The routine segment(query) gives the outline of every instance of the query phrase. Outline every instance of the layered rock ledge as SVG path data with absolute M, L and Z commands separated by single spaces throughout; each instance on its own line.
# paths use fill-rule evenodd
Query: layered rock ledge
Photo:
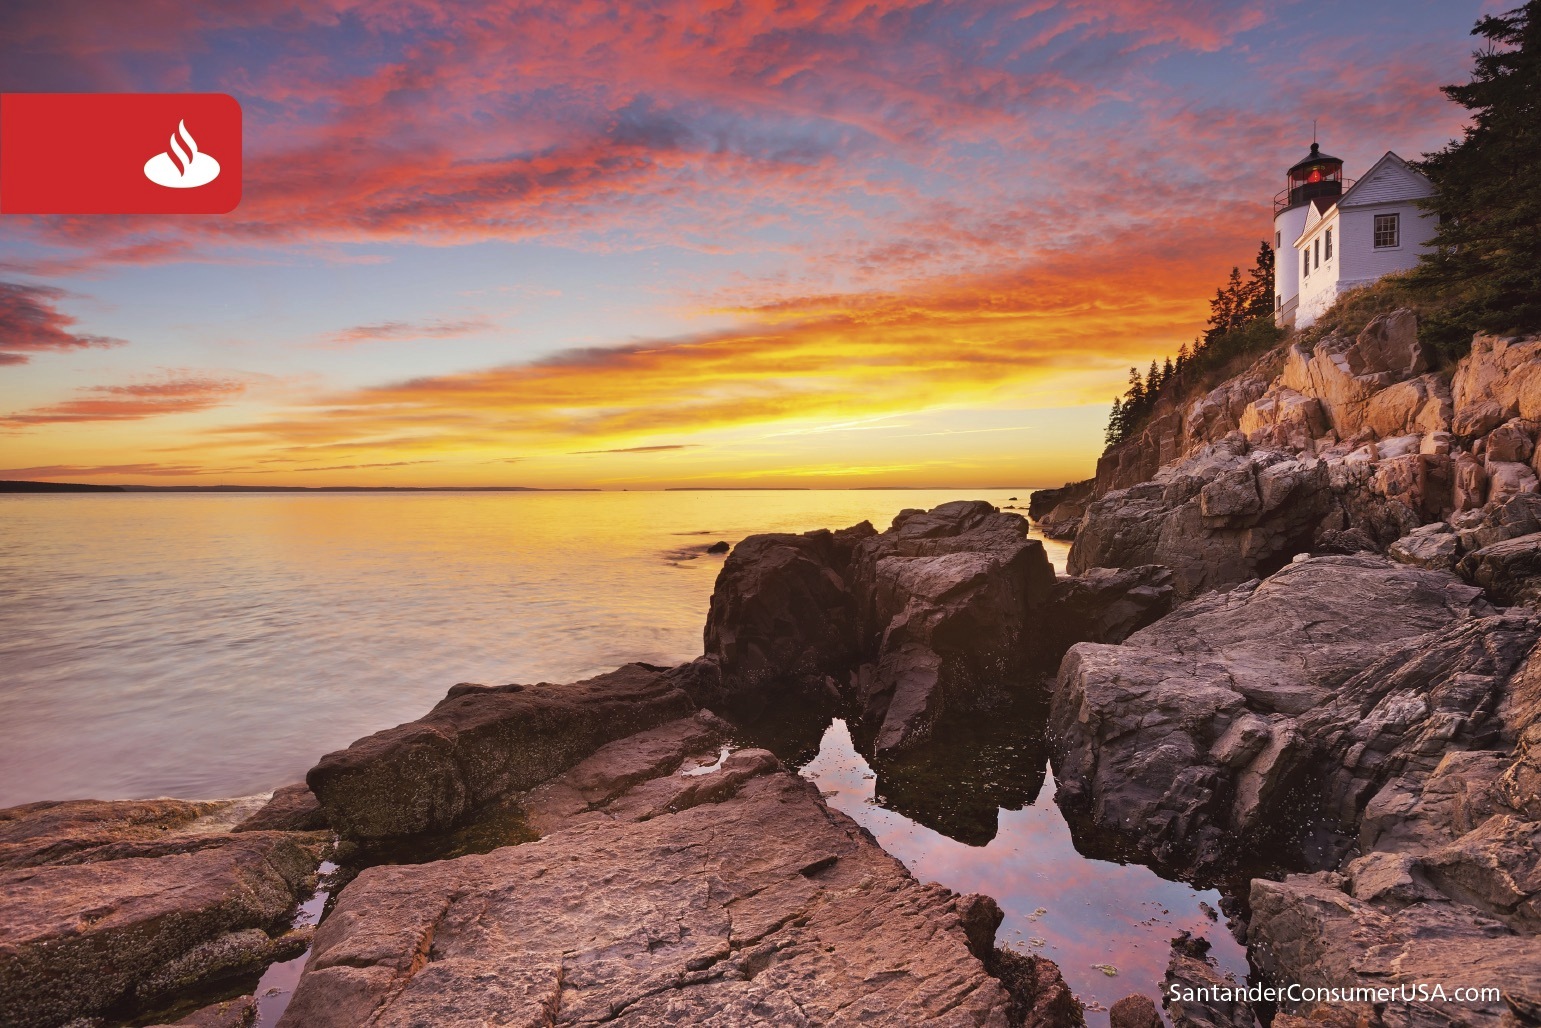
M 54 1028 L 80 1018 L 127 1016 L 183 994 L 303 953 L 309 938 L 289 931 L 289 917 L 297 900 L 310 892 L 327 834 L 229 830 L 236 818 L 250 812 L 233 802 L 191 803 L 175 800 L 37 803 L 0 812 L 0 1021 L 15 1028 Z

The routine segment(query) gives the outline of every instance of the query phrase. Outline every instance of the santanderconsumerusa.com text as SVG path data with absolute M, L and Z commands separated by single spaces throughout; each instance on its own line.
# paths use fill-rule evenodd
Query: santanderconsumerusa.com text
M 1404 1002 L 1492 1003 L 1502 1002 L 1501 991 L 1495 987 L 1462 987 L 1418 982 L 1384 987 L 1320 987 L 1295 984 L 1280 986 L 1220 986 L 1193 988 L 1174 982 L 1169 987 L 1170 1000 L 1188 1003 L 1216 1001 L 1232 1001 L 1288 1003 L 1381 1003 Z

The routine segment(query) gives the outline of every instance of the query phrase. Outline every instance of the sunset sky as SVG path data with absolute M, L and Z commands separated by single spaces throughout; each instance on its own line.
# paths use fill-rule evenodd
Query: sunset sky
M 1320 124 L 1320 141 L 1355 177 L 1388 148 L 1413 159 L 1459 132 L 1460 112 L 1437 88 L 1467 78 L 1475 19 L 1514 4 L 1458 0 L 1303 2 L 753 0 L 496 2 L 269 0 L 211 3 L 15 0 L 0 7 L 0 91 L 229 92 L 245 111 L 243 202 L 229 216 L 0 216 L 0 478 L 159 484 L 655 486 L 1048 486 L 1091 473 L 1110 399 L 1128 372 L 1199 333 L 1215 286 L 1271 233 L 1270 200 Z

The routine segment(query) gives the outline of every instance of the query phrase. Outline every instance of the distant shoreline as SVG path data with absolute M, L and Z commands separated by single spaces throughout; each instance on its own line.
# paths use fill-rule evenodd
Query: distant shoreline
M 11 480 L 0 480 L 0 494 L 104 493 L 346 493 L 535 492 L 549 493 L 646 492 L 885 491 L 947 491 L 994 492 L 1013 490 L 1028 492 L 1048 488 L 1044 486 L 999 486 L 977 487 L 925 486 L 852 486 L 816 487 L 765 486 L 711 487 L 666 487 L 658 489 L 603 489 L 592 487 L 450 486 L 400 487 L 382 486 L 254 486 L 232 485 L 203 486 L 185 485 L 108 485 Z
M 510 486 L 479 486 L 407 487 L 373 486 L 253 486 L 231 485 L 203 486 L 98 485 L 94 484 L 17 481 L 0 481 L 0 493 L 112 492 L 117 493 L 302 493 L 337 492 L 599 492 L 603 490 L 590 487 L 546 488 Z

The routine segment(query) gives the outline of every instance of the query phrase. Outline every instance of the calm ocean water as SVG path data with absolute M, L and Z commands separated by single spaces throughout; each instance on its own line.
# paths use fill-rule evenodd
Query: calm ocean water
M 854 491 L 334 494 L 91 494 L 0 496 L 0 807 L 41 799 L 244 796 L 299 779 L 320 755 L 364 735 L 423 715 L 454 683 L 561 682 L 594 675 L 631 660 L 671 665 L 700 655 L 706 609 L 721 557 L 679 551 L 758 532 L 841 527 L 867 519 L 884 529 L 898 511 L 963 498 L 1026 502 L 1026 492 Z M 1051 558 L 1062 562 L 1064 546 L 1051 543 Z

